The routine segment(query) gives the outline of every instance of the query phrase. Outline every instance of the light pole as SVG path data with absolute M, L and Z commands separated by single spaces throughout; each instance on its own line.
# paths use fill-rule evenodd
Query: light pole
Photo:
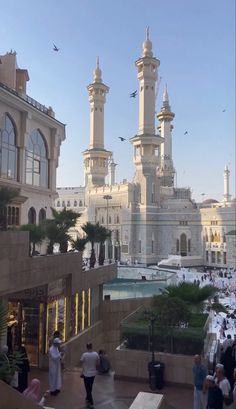
M 108 213 L 109 201 L 110 199 L 111 201 L 112 197 L 111 195 L 104 195 L 103 198 L 104 199 L 107 201 L 107 206 L 106 204 L 107 208 L 107 226 L 106 226 L 108 230 Z
M 157 319 L 157 318 L 153 311 L 149 310 L 145 310 L 144 313 L 145 318 L 149 321 L 149 351 L 151 351 L 151 362 L 148 363 L 149 379 L 149 383 L 151 391 L 156 389 L 156 383 L 155 364 L 155 356 L 154 337 L 154 326 Z
M 104 195 L 103 197 L 104 201 L 105 199 L 107 203 L 106 202 L 107 214 L 107 218 L 106 223 L 107 221 L 106 225 L 107 231 L 108 229 L 108 224 L 109 226 L 108 220 L 109 222 L 108 216 L 109 200 L 113 199 L 112 198 L 112 196 L 107 194 L 108 195 Z M 110 239 L 108 239 L 108 258 L 110 261 L 111 256 L 110 258 Z

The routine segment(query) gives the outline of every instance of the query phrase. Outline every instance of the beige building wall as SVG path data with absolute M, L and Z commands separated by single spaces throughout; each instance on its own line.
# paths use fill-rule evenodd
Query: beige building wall
M 54 199 L 57 195 L 56 190 L 56 170 L 58 166 L 58 161 L 60 153 L 60 146 L 65 137 L 65 125 L 55 119 L 53 111 L 51 107 L 48 108 L 36 101 L 17 88 L 17 84 L 23 81 L 22 76 L 24 70 L 19 70 L 17 67 L 16 57 L 15 53 L 9 53 L 1 57 L 0 74 L 0 105 L 0 127 L 2 127 L 2 119 L 7 114 L 13 124 L 16 138 L 15 143 L 17 150 L 17 179 L 13 178 L 10 174 L 6 176 L 0 174 L 0 185 L 9 186 L 19 189 L 19 194 L 20 198 L 17 203 L 20 208 L 20 224 L 24 224 L 28 222 L 28 211 L 30 207 L 34 207 L 36 211 L 36 222 L 40 209 L 44 209 L 46 213 L 46 217 L 51 218 L 51 212 L 50 207 L 54 205 Z M 29 137 L 31 133 L 35 129 L 39 130 L 43 137 L 46 146 L 48 166 L 48 187 L 33 185 L 26 183 L 25 169 L 26 151 Z M 16 81 L 20 74 L 20 80 Z

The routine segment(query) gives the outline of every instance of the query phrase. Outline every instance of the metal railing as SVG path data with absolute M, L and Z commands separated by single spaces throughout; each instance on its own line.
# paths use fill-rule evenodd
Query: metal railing
M 26 102 L 31 105 L 38 110 L 48 115 L 49 115 L 49 109 L 44 105 L 43 105 L 34 99 L 27 95 L 23 96 L 18 93 L 18 92 L 4 84 L 0 82 L 0 88 L 2 88 L 6 90 L 12 94 L 18 97 Z

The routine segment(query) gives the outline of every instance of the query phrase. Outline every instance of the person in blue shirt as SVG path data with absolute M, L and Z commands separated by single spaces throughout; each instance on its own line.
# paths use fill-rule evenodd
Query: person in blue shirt
M 205 409 L 206 407 L 206 396 L 205 379 L 207 374 L 206 369 L 201 363 L 201 356 L 199 355 L 195 355 L 194 358 L 193 374 L 194 380 L 194 403 L 193 408 L 196 409 Z

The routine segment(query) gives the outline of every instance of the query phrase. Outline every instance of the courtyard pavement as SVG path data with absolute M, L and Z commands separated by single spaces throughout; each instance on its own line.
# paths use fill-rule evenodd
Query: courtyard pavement
M 148 383 L 114 380 L 113 374 L 109 375 L 96 375 L 93 391 L 94 403 L 95 409 L 128 409 L 135 398 L 140 391 L 147 392 L 151 392 Z M 63 372 L 63 387 L 61 393 L 57 396 L 49 397 L 44 405 L 57 409 L 85 409 L 85 394 L 83 381 L 80 377 L 80 368 L 74 368 Z M 192 401 L 193 391 L 191 388 L 169 385 L 156 392 L 164 394 L 164 402 L 160 409 L 192 409 Z M 41 387 L 42 395 L 48 388 L 48 376 L 47 372 L 36 369 L 32 369 L 30 373 L 30 378 L 38 377 L 41 382 Z

